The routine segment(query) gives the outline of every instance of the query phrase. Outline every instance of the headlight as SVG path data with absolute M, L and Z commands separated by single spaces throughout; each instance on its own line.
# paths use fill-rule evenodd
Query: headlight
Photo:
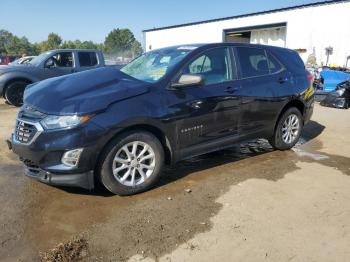
M 93 115 L 79 116 L 75 115 L 69 116 L 59 116 L 49 115 L 42 120 L 41 123 L 46 129 L 54 129 L 71 128 L 83 123 L 89 120 L 92 116 Z

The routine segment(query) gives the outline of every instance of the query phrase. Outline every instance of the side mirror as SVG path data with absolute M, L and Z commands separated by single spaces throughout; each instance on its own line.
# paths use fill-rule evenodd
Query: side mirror
M 54 65 L 54 62 L 52 58 L 50 58 L 46 61 L 45 66 L 45 68 L 49 68 L 54 67 L 55 63 Z
M 177 88 L 181 88 L 193 86 L 200 86 L 204 84 L 204 77 L 200 75 L 190 74 L 185 74 L 181 75 L 178 81 L 171 84 L 171 87 L 177 89 Z

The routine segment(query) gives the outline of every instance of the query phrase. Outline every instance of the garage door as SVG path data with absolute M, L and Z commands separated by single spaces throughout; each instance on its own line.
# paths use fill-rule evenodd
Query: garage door
M 277 23 L 279 24 L 262 25 L 240 28 L 236 28 L 224 30 L 224 41 L 229 42 L 243 42 L 250 43 L 263 44 L 284 47 L 286 46 L 286 23 Z

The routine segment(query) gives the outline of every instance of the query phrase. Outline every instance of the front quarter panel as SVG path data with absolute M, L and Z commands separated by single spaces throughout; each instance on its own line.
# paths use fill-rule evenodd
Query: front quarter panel
M 175 123 L 169 122 L 167 110 L 161 88 L 151 87 L 152 91 L 111 104 L 105 111 L 98 114 L 91 120 L 97 125 L 106 129 L 110 140 L 113 137 L 124 130 L 137 126 L 143 125 L 153 127 L 165 134 L 168 141 L 169 141 L 171 148 L 176 148 L 176 138 Z
M 8 83 L 16 79 L 22 79 L 27 80 L 33 83 L 41 80 L 34 74 L 28 72 L 24 72 L 12 71 L 10 72 L 5 73 L 1 76 L 0 77 L 0 94 L 1 94 Z

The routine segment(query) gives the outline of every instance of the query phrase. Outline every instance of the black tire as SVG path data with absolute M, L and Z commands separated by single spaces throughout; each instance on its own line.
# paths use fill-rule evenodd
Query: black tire
M 151 133 L 144 131 L 133 131 L 121 135 L 112 140 L 102 154 L 96 171 L 98 178 L 103 186 L 112 193 L 123 196 L 136 194 L 147 190 L 154 186 L 161 174 L 164 163 L 164 150 L 159 140 Z M 113 175 L 114 159 L 116 155 L 124 146 L 134 142 L 139 141 L 150 146 L 154 153 L 154 168 L 150 176 L 140 184 L 135 185 L 124 185 Z M 138 168 L 134 167 L 133 169 L 137 169 L 136 173 L 141 180 L 141 174 Z M 130 169 L 128 167 L 124 169 Z
M 26 87 L 29 83 L 25 81 L 14 81 L 7 86 L 4 95 L 4 97 L 9 104 L 19 107 L 20 106 L 23 104 L 23 97 L 24 91 Z
M 269 141 L 273 148 L 280 150 L 288 150 L 292 148 L 298 141 L 300 137 L 303 126 L 303 119 L 301 113 L 297 108 L 293 107 L 288 109 L 287 109 L 278 120 L 277 124 L 276 125 L 273 137 L 270 138 Z M 288 143 L 283 139 L 282 134 L 283 133 L 282 128 L 286 120 L 293 115 L 294 115 L 298 118 L 299 124 L 299 128 L 297 134 L 290 143 Z

